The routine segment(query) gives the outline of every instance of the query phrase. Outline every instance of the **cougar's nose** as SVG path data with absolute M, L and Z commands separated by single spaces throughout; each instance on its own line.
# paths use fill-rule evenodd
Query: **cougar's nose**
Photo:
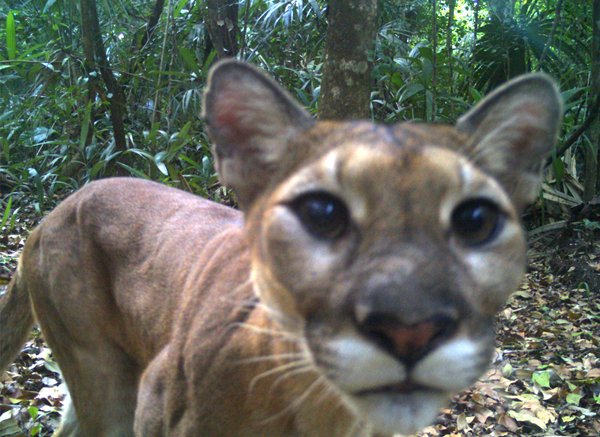
M 458 325 L 458 315 L 451 312 L 441 312 L 430 315 L 422 320 L 411 323 L 406 323 L 397 316 L 386 312 L 374 312 L 367 308 L 358 306 L 356 310 L 356 321 L 359 331 L 410 367 L 417 361 L 455 333 Z

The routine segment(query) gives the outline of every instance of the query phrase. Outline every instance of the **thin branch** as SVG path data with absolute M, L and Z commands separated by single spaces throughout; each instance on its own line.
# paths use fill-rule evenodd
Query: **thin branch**
M 590 126 L 597 117 L 600 110 L 600 95 L 598 95 L 592 107 L 591 107 L 587 117 L 579 128 L 573 132 L 569 138 L 565 140 L 561 146 L 557 148 L 556 155 L 557 157 L 563 155 L 568 148 L 573 145 Z M 547 159 L 547 164 L 550 164 L 552 162 L 552 158 Z
M 562 7 L 564 0 L 559 0 L 556 7 L 555 12 L 555 17 L 551 31 L 545 44 L 541 55 L 538 64 L 537 71 L 539 71 L 542 67 L 548 50 L 554 38 L 555 33 L 557 28 L 561 13 Z

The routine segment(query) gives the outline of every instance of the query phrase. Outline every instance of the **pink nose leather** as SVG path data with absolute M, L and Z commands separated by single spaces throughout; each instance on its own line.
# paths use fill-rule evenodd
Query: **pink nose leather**
M 432 320 L 423 322 L 408 326 L 396 326 L 380 327 L 379 331 L 383 334 L 393 343 L 396 353 L 403 356 L 411 356 L 414 352 L 419 351 L 426 347 L 437 333 L 444 328 L 438 327 Z

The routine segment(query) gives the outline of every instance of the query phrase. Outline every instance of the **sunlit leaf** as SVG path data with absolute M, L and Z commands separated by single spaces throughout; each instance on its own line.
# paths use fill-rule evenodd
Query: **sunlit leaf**
M 14 16 L 14 12 L 10 11 L 7 16 L 6 23 L 6 40 L 8 59 L 11 60 L 16 60 L 16 28 Z

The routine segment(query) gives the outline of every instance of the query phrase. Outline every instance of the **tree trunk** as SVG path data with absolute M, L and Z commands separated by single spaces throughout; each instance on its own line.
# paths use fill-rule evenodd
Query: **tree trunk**
M 585 160 L 585 175 L 583 201 L 590 201 L 597 191 L 597 186 L 599 169 L 600 157 L 599 153 L 600 149 L 600 128 L 597 116 L 592 123 L 590 130 L 590 139 L 591 147 L 586 147 Z M 593 6 L 592 35 L 592 65 L 590 91 L 590 95 L 597 99 L 600 98 L 600 0 L 593 0 Z
M 86 60 L 85 62 L 89 72 L 93 71 L 97 65 L 107 89 L 106 100 L 108 101 L 110 110 L 116 149 L 122 152 L 126 150 L 125 130 L 123 121 L 125 112 L 126 104 L 125 96 L 121 87 L 114 76 L 107 60 L 100 29 L 95 0 L 81 0 L 82 34 L 83 43 Z
M 145 46 L 152 38 L 161 15 L 164 9 L 164 0 L 156 0 L 152 13 L 149 18 L 148 23 L 147 23 L 142 41 L 141 40 L 140 50 L 143 50 Z
M 206 4 L 208 11 L 208 17 L 206 23 L 208 32 L 213 45 L 216 51 L 218 60 L 225 57 L 235 57 L 239 52 L 238 39 L 239 30 L 238 25 L 238 8 L 239 0 L 206 0 Z
M 325 119 L 348 119 L 369 118 L 369 113 L 371 86 L 372 54 L 378 29 L 377 24 L 378 15 L 377 0 L 329 0 L 329 24 L 326 41 L 326 51 L 319 103 L 319 117 Z

